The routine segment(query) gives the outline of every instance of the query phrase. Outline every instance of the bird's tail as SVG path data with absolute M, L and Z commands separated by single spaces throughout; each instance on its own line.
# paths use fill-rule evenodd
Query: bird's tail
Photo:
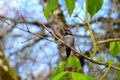
M 66 53 L 67 57 L 69 57 L 71 52 L 71 48 L 67 47 L 66 49 Z

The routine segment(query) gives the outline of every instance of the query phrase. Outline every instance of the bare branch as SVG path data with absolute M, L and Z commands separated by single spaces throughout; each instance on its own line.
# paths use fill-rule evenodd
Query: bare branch
M 117 19 L 107 18 L 100 17 L 96 19 L 90 21 L 90 25 L 91 24 L 96 22 L 97 19 L 97 22 L 102 22 L 116 24 L 120 24 L 120 19 Z M 1 19 L 10 20 L 14 22 L 15 23 L 21 23 L 32 24 L 33 25 L 40 26 L 40 23 L 37 21 L 31 21 L 33 22 L 29 21 L 24 21 L 10 18 L 8 18 L 4 16 L 1 16 L 0 14 L 0 17 Z M 82 24 L 84 23 L 78 24 L 80 23 L 76 24 L 70 25 L 70 27 L 75 27 L 75 25 L 82 26 L 87 25 L 87 23 Z M 49 28 L 50 24 L 49 24 L 44 24 L 47 25 Z
M 45 37 L 35 33 L 29 31 L 16 26 L 15 28 L 17 28 L 21 30 L 29 33 L 35 36 L 42 38 L 51 42 L 58 42 L 56 41 L 55 41 L 48 39 Z M 14 25 L 12 25 L 6 21 L 4 20 L 0 20 L 8 24 L 9 25 L 14 27 Z
M 107 43 L 112 42 L 120 41 L 120 38 L 114 38 L 116 39 L 112 39 L 104 40 L 96 42 L 97 45 L 103 44 Z
M 99 17 L 99 18 L 92 20 L 89 22 L 91 24 L 97 22 L 95 21 L 99 22 L 102 22 L 115 24 L 120 24 L 120 19 L 116 19 L 108 18 Z M 75 25 L 82 26 L 87 25 L 86 21 L 84 24 L 78 24 L 80 23 L 71 25 L 71 27 L 75 27 Z
M 32 33 L 33 32 L 28 32 L 28 31 L 18 27 L 15 28 L 17 28 L 24 31 L 34 35 L 38 37 L 44 38 L 45 39 L 49 41 L 55 42 L 59 42 L 65 45 L 66 46 L 70 47 L 75 53 L 75 54 L 79 54 L 82 58 L 83 57 L 93 63 L 106 66 L 107 68 L 108 66 L 108 64 L 106 63 L 98 62 L 88 57 L 81 53 L 80 53 L 74 49 L 74 48 L 69 46 L 64 43 L 64 41 L 59 38 L 46 27 L 43 23 L 39 22 L 38 21 L 38 25 L 42 25 L 52 36 L 58 40 L 59 41 L 53 41 L 46 38 L 38 34 Z M 113 41 L 119 41 L 119 39 L 116 40 L 110 39 L 111 40 L 103 41 L 100 43 L 100 42 L 96 44 L 100 44 Z M 110 67 L 120 71 L 120 68 L 116 67 L 112 65 Z M 10 25 L 7 21 L 3 20 L 1 21 L 5 22 L 9 25 Z M 11 26 L 13 26 L 12 24 Z
M 35 39 L 35 37 L 31 38 L 30 38 L 20 43 L 24 43 L 29 41 L 33 39 Z
M 25 24 L 28 31 L 29 32 L 30 32 L 28 27 L 26 21 L 22 15 L 21 16 L 26 24 Z
M 77 52 L 74 48 L 69 46 L 64 43 L 64 41 L 59 38 L 53 33 L 42 23 L 41 24 L 51 35 L 57 39 L 63 44 L 69 47 L 76 53 L 88 60 L 93 63 L 106 66 L 107 67 L 109 66 L 107 65 L 109 64 L 105 63 L 98 62 L 88 57 L 81 53 Z M 116 67 L 111 65 L 110 67 L 115 69 L 120 70 L 120 68 Z

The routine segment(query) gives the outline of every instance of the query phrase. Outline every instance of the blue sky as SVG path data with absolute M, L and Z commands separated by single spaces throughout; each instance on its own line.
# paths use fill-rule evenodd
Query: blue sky
M 30 64 L 29 61 L 29 60 L 19 68 L 19 71 L 23 78 L 27 77 L 26 76 L 26 74 L 28 74 L 30 69 L 33 70 L 34 74 L 40 71 L 46 71 L 46 69 L 49 70 L 48 63 L 49 63 L 54 66 L 52 67 L 57 67 L 57 63 L 60 59 L 59 58 L 57 47 L 58 45 L 55 43 L 44 40 L 42 40 L 37 43 L 37 45 L 36 43 L 30 51 L 26 52 L 28 55 L 31 54 L 30 57 L 34 56 L 40 63 L 35 64 L 31 62 Z M 1 0 L 0 3 L 0 15 L 3 15 L 12 18 L 16 18 L 16 16 L 19 16 L 18 19 L 20 19 L 21 14 L 26 17 L 28 21 L 38 21 L 46 23 L 47 22 L 44 16 L 43 12 L 43 8 L 41 4 L 40 5 L 40 0 L 5 0 Z M 30 41 L 23 44 L 20 42 L 22 42 L 28 39 L 28 36 L 33 37 L 35 37 L 30 35 L 30 34 L 20 30 L 16 28 L 10 34 L 6 36 L 6 46 L 4 47 L 9 48 L 5 50 L 6 56 L 9 56 L 9 53 L 15 52 L 15 51 L 19 50 L 27 44 L 29 44 L 33 42 L 33 40 Z M 62 6 L 61 9 L 62 9 L 67 23 L 70 25 L 76 23 L 82 23 L 82 21 L 77 18 L 73 17 L 73 16 L 77 14 L 78 15 L 83 19 L 85 20 L 85 4 L 84 0 L 76 0 L 77 2 L 75 6 L 75 7 L 74 11 L 71 17 L 68 15 L 68 11 L 66 9 L 64 2 L 64 0 L 59 0 L 59 4 L 63 5 Z M 109 11 L 113 6 L 110 2 L 109 0 L 104 0 L 104 3 L 102 8 L 101 9 L 93 18 L 94 19 L 101 16 L 103 17 L 107 17 L 109 13 Z M 91 41 L 87 39 L 87 40 L 83 38 L 82 40 L 82 38 L 77 41 L 81 43 L 86 42 L 86 44 L 83 44 L 79 46 L 81 50 L 86 51 L 90 48 L 89 42 Z M 89 31 L 85 32 L 85 29 L 82 27 L 77 30 L 73 29 L 72 32 L 75 34 L 82 35 L 80 36 L 89 35 Z M 98 23 L 96 27 L 96 24 L 91 24 L 91 27 L 93 30 L 94 28 L 96 32 L 105 34 L 105 31 L 103 30 L 99 30 L 98 27 L 103 23 Z M 37 32 L 41 30 L 41 28 L 32 25 L 28 25 L 30 29 L 30 31 L 35 32 Z M 23 53 L 19 52 L 16 56 L 13 56 L 10 58 L 14 60 L 19 59 L 16 61 L 20 63 L 22 58 L 18 58 L 23 56 L 20 55 Z M 11 38 L 10 36 L 14 35 L 12 34 L 18 35 L 22 35 L 22 37 L 18 37 L 15 39 Z M 116 13 L 115 11 L 111 16 L 112 18 L 116 18 L 118 15 L 117 11 Z M 17 26 L 22 28 L 26 28 L 24 24 L 18 24 Z M 11 65 L 14 66 L 15 66 L 15 62 L 14 61 L 10 61 Z M 43 48 L 42 50 L 39 50 L 39 48 Z M 79 50 L 77 45 L 76 48 L 78 50 Z M 53 40 L 53 38 L 49 37 L 49 38 Z M 44 49 L 42 46 L 45 46 Z M 14 48 L 10 48 L 10 46 L 12 47 Z M 45 33 L 48 34 L 48 32 Z M 78 40 L 77 38 L 76 40 Z M 47 54 L 47 58 L 46 56 Z M 27 66 L 27 70 L 26 68 Z M 20 13 L 17 13 L 18 12 Z

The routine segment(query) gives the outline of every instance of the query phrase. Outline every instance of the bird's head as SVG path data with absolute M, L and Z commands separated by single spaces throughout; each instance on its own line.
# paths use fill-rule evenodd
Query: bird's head
M 69 29 L 65 29 L 65 35 L 72 35 L 71 31 Z

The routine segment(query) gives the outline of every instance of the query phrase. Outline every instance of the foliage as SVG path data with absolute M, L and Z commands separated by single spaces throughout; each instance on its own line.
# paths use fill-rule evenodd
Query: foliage
M 88 0 L 88 5 L 87 3 L 88 9 L 89 14 L 90 12 L 91 18 L 99 11 L 99 10 L 102 6 L 103 2 L 103 0 Z M 46 8 L 45 9 L 44 14 L 47 20 L 48 20 L 50 13 L 54 11 L 58 6 L 58 0 L 50 0 L 50 1 Z M 68 10 L 69 15 L 71 16 L 75 7 L 75 0 L 64 0 L 66 4 L 66 6 Z M 94 6 L 93 4 L 94 2 Z M 99 3 L 99 4 L 98 5 L 98 3 Z
M 47 6 L 44 11 L 44 16 L 45 14 L 46 19 L 48 19 L 51 12 L 52 12 L 57 8 L 58 4 L 57 5 L 58 1 L 59 0 L 50 0 L 49 4 Z
M 65 62 L 60 62 L 58 68 L 54 70 L 54 73 L 52 74 L 52 78 L 62 72 L 64 69 Z
M 120 71 L 117 70 L 116 73 L 118 78 L 120 79 Z M 120 63 L 118 63 L 118 67 L 120 68 Z
M 60 62 L 60 63 L 58 67 L 58 68 L 55 69 L 52 75 L 52 78 L 50 79 L 55 80 L 69 80 L 67 79 L 72 78 L 74 80 L 88 80 L 88 79 L 92 80 L 96 80 L 96 78 L 84 75 L 85 74 L 80 73 L 81 69 L 82 69 L 80 63 L 79 59 L 77 57 L 73 56 L 74 57 L 69 57 L 67 62 L 62 62 L 64 61 Z M 76 69 L 76 72 L 70 71 L 65 69 L 66 67 L 71 69 L 72 68 Z
M 110 42 L 110 49 L 109 49 L 112 56 L 115 57 L 117 56 L 120 51 L 120 42 Z
M 97 61 L 100 62 L 104 61 L 104 58 L 103 57 L 99 57 L 98 56 Z
M 68 10 L 69 15 L 71 16 L 75 6 L 75 0 L 65 0 L 66 6 Z
M 91 17 L 92 18 L 100 9 L 103 3 L 103 0 L 88 0 L 88 12 L 90 13 Z
M 72 79 L 75 80 L 96 80 L 96 78 L 84 75 L 80 73 L 75 72 L 71 72 Z
M 81 80 L 79 79 L 84 80 L 89 80 L 87 79 L 93 80 L 97 80 L 93 77 L 87 76 L 79 72 L 83 69 L 82 68 L 79 60 L 77 57 L 69 57 L 67 62 L 61 62 L 58 67 L 59 68 L 56 68 L 52 75 L 52 78 L 50 79 L 55 80 L 66 80 L 70 78 L 72 78 L 74 80 Z M 88 13 L 87 15 L 88 11 L 90 13 L 91 17 L 92 18 L 95 14 L 96 13 L 98 12 L 101 7 L 103 3 L 103 0 L 90 0 L 86 1 L 86 17 L 88 20 Z M 44 14 L 47 20 L 48 20 L 50 13 L 54 11 L 57 7 L 58 3 L 57 4 L 57 0 L 51 0 L 47 7 L 46 8 L 44 12 Z M 75 5 L 75 0 L 65 0 L 66 6 L 68 10 L 69 15 L 71 16 L 73 12 Z M 88 23 L 89 29 L 91 33 L 92 39 L 94 42 L 93 38 L 94 40 L 92 33 L 91 28 L 90 30 L 89 21 Z M 98 61 L 101 62 L 103 61 L 103 58 L 99 58 Z M 74 69 L 73 68 L 77 71 L 73 72 L 71 69 L 70 71 L 69 68 L 72 69 L 70 68 Z M 69 70 L 66 70 L 66 66 L 68 69 Z M 110 70 L 108 69 L 106 73 Z M 95 46 L 94 48 L 96 48 Z M 95 52 L 96 54 L 96 51 Z
M 75 57 L 69 57 L 68 60 L 68 65 L 72 67 L 81 68 L 81 65 L 79 59 L 74 56 Z
M 54 11 L 58 6 L 58 0 L 50 0 L 49 4 L 47 6 L 44 11 L 44 14 L 47 20 L 48 20 L 50 13 Z M 66 6 L 68 10 L 69 15 L 71 16 L 75 6 L 75 0 L 65 0 Z
M 94 58 L 97 50 L 97 45 L 98 45 L 95 39 L 92 31 L 93 31 L 90 26 L 91 23 L 94 23 L 94 20 L 90 21 L 87 19 L 89 18 L 88 15 L 90 15 L 90 19 L 99 11 L 102 6 L 103 2 L 103 0 L 83 0 L 86 1 L 86 17 L 85 19 L 86 21 L 83 20 L 83 25 L 87 26 L 90 33 L 90 36 L 93 43 L 94 48 L 94 52 L 89 52 L 89 55 L 91 56 L 85 56 L 85 58 L 83 54 L 80 54 L 80 56 L 77 52 L 77 50 L 72 50 L 75 51 L 79 55 L 79 60 L 78 58 L 74 56 L 67 58 L 67 60 L 65 61 L 60 62 L 59 66 L 55 69 L 51 77 L 52 80 L 82 80 L 88 80 L 88 79 L 92 80 L 96 80 L 95 78 L 90 76 L 86 76 L 85 74 L 82 74 L 82 69 L 80 59 L 81 59 L 80 57 L 87 59 L 87 60 L 92 62 L 94 65 L 94 63 L 100 65 L 104 65 L 106 69 L 102 70 L 103 73 L 104 71 L 103 75 L 100 80 L 103 80 L 108 73 L 111 67 L 118 70 L 119 68 L 120 70 L 120 64 L 118 64 L 118 67 L 116 67 L 113 65 L 112 65 L 114 61 L 116 56 L 119 54 L 120 50 L 120 42 L 114 42 L 118 40 L 113 41 L 109 41 L 106 43 L 110 43 L 109 48 L 110 54 L 112 55 L 112 59 L 108 59 L 106 62 L 106 59 L 103 57 L 96 58 L 98 59 L 94 61 L 93 56 Z M 61 9 L 59 5 L 58 0 L 48 0 L 49 2 L 49 3 L 45 9 L 44 14 L 47 20 L 48 20 L 50 15 L 59 7 L 59 9 Z M 17 78 L 17 76 L 11 68 L 7 60 L 5 59 L 3 59 L 6 67 L 7 65 L 9 70 L 10 69 L 11 70 L 6 71 L 3 66 L 0 66 L 0 72 L 1 70 L 3 74 L 1 75 L 5 76 L 4 75 L 12 78 L 8 78 L 11 80 L 15 78 Z M 68 11 L 68 14 L 71 16 L 74 10 L 75 6 L 75 0 L 64 0 L 66 7 Z M 16 24 L 20 23 L 22 23 L 16 20 L 14 22 L 14 20 L 10 18 L 5 18 L 6 19 L 2 21 L 7 23 L 7 24 L 11 26 L 9 23 L 6 22 L 7 19 L 8 19 Z M 118 22 L 114 21 L 116 19 L 107 19 L 107 21 L 106 18 L 102 21 L 105 22 L 113 22 L 112 25 L 117 23 L 119 24 Z M 39 25 L 39 22 L 34 22 L 33 24 L 41 26 L 41 22 Z M 119 78 L 120 72 L 120 71 L 116 71 L 116 73 L 118 76 Z M 16 51 L 15 53 L 21 52 L 23 49 Z M 25 24 L 30 23 L 31 25 L 31 23 L 24 20 Z M 100 19 L 98 18 L 98 22 L 100 20 L 100 23 L 102 20 L 101 16 Z M 48 40 L 47 38 L 43 37 L 40 38 Z M 28 28 L 28 32 L 27 29 L 26 32 L 31 33 Z M 0 35 L 0 38 L 2 38 L 5 36 L 3 34 L 2 37 Z M 63 16 L 59 15 L 57 16 L 63 17 L 65 16 L 61 15 Z M 51 25 L 51 23 L 50 24 L 46 24 L 47 26 Z M 62 20 L 64 18 L 57 18 Z M 3 17 L 0 16 L 2 19 Z M 57 22 L 59 23 L 58 19 Z M 12 31 L 13 28 L 10 30 Z M 21 29 L 21 30 L 26 31 L 22 29 Z M 42 36 L 44 34 L 43 32 Z M 3 39 L 6 40 L 6 39 L 7 38 Z M 26 52 L 25 48 L 24 50 Z M 23 56 L 22 60 L 24 58 Z M 5 77 L 3 78 L 7 79 Z M 55 21 L 50 21 L 53 22 Z M 47 30 L 46 27 L 45 29 Z M 38 41 L 33 41 L 36 42 Z M 57 23 L 56 25 L 58 25 Z M 72 24 L 74 25 L 76 24 Z M 62 27 L 61 25 L 60 27 Z M 73 27 L 75 26 L 71 26 Z M 40 37 L 39 35 L 38 37 Z M 52 41 L 51 39 L 50 41 Z M 107 41 L 106 39 L 105 41 Z M 24 48 L 26 47 L 22 47 Z M 12 51 L 11 49 L 10 51 Z M 1 59 L 1 55 L 0 57 Z M 23 62 L 22 64 L 24 64 Z M 13 76 L 14 75 L 16 76 Z

